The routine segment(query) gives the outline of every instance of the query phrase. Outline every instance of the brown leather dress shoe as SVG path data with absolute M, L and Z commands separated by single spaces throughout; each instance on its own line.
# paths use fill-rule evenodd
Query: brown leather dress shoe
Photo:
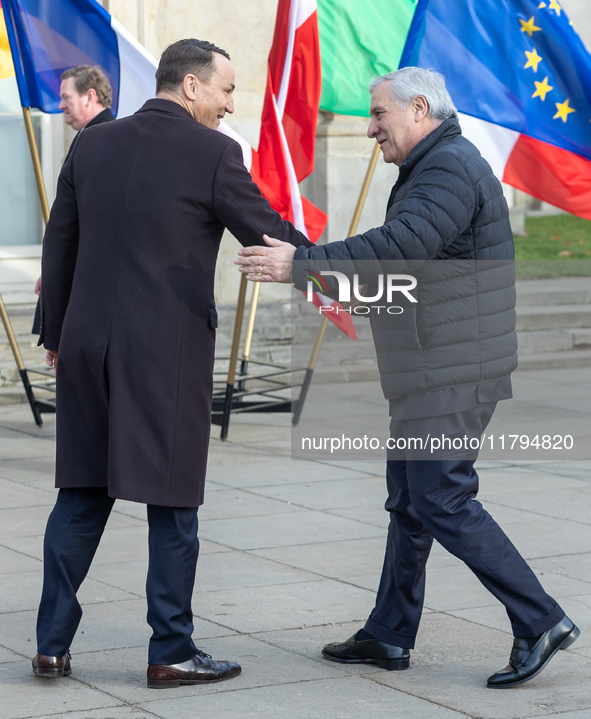
M 68 652 L 65 656 L 61 657 L 57 656 L 48 656 L 37 653 L 32 661 L 33 672 L 35 676 L 50 678 L 58 678 L 71 675 L 70 653 Z
M 230 661 L 214 661 L 211 656 L 198 650 L 197 655 L 183 663 L 171 665 L 149 665 L 147 673 L 147 684 L 149 688 L 164 688 L 177 687 L 181 685 L 208 684 L 232 678 L 241 673 L 241 665 Z

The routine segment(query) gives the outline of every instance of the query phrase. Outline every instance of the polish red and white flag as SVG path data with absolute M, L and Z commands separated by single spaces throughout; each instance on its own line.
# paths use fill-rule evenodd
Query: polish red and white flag
M 325 213 L 300 194 L 299 183 L 313 172 L 316 128 L 321 90 L 321 65 L 316 0 L 279 0 L 273 42 L 268 60 L 266 90 L 263 108 L 258 153 L 223 121 L 217 129 L 233 137 L 242 146 L 245 164 L 270 205 L 314 243 L 324 230 L 328 218 Z M 353 340 L 357 338 L 351 316 L 335 302 L 315 292 L 313 302 L 318 307 L 334 307 L 323 313 Z

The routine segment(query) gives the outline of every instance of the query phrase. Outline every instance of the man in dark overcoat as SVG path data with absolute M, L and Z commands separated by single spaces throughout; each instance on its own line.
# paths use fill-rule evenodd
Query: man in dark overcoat
M 46 529 L 44 551 L 44 583 L 37 624 L 38 653 L 32 663 L 37 676 L 64 676 L 71 672 L 69 652 L 82 612 L 75 594 L 87 573 L 115 499 L 146 503 L 149 528 L 148 621 L 153 630 L 149 648 L 148 687 L 167 687 L 228 679 L 241 671 L 238 663 L 216 661 L 196 648 L 191 637 L 193 628 L 191 602 L 198 553 L 197 508 L 202 504 L 210 429 L 215 334 L 214 269 L 224 227 L 229 229 L 243 245 L 262 244 L 265 231 L 295 245 L 311 243 L 271 209 L 244 167 L 240 145 L 215 129 L 226 112 L 233 112 L 234 70 L 226 52 L 204 41 L 182 40 L 164 50 L 156 75 L 158 94 L 131 117 L 85 129 L 60 175 L 57 195 L 44 236 L 41 337 L 49 363 L 57 372 L 57 440 L 56 485 L 60 491 Z
M 379 143 L 385 161 L 399 165 L 399 176 L 391 192 L 384 225 L 342 241 L 309 248 L 290 248 L 270 238 L 271 247 L 245 248 L 239 261 L 250 280 L 293 282 L 300 289 L 305 289 L 311 272 L 340 272 L 359 281 L 377 267 L 383 282 L 383 266 L 394 265 L 394 272 L 413 272 L 417 295 L 400 313 L 390 314 L 378 306 L 370 316 L 382 387 L 390 406 L 391 436 L 400 451 L 389 453 L 387 464 L 388 511 L 390 520 L 385 558 L 375 606 L 364 627 L 345 641 L 325 645 L 323 655 L 331 661 L 346 663 L 374 663 L 387 670 L 408 669 L 421 616 L 425 586 L 425 570 L 433 539 L 467 564 L 485 587 L 505 606 L 515 638 L 508 666 L 487 678 L 489 688 L 513 687 L 537 676 L 558 650 L 570 646 L 580 633 L 555 600 L 545 592 L 538 579 L 500 527 L 477 500 L 478 476 L 474 467 L 480 439 L 499 401 L 512 397 L 510 374 L 516 366 L 514 249 L 507 206 L 500 183 L 475 146 L 462 136 L 457 113 L 440 74 L 409 66 L 373 80 L 368 135 Z M 447 449 L 434 455 L 416 450 L 418 440 L 423 443 L 431 437 L 445 438 Z M 456 441 L 470 440 L 468 451 L 455 451 Z

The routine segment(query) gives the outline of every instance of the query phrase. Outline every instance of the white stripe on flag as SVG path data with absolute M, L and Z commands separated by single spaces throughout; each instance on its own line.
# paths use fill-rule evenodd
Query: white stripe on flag
M 220 120 L 217 130 L 233 139 L 240 144 L 243 154 L 243 160 L 247 170 L 251 171 L 252 161 L 252 146 L 234 130 L 223 120 Z
M 273 106 L 281 138 L 283 154 L 288 174 L 290 189 L 292 209 L 294 214 L 294 227 L 308 237 L 308 233 L 305 225 L 302 202 L 296 175 L 292 159 L 282 123 L 279 116 L 276 100 L 274 95 L 272 95 Z
M 120 73 L 119 94 L 117 117 L 121 118 L 132 114 L 139 110 L 145 102 L 155 96 L 156 87 L 155 74 L 157 63 L 156 59 L 128 32 L 124 26 L 111 15 L 111 26 L 116 35 L 119 52 Z
M 458 115 L 463 135 L 477 147 L 481 154 L 489 163 L 498 179 L 502 181 L 506 164 L 520 135 L 520 133 L 469 115 L 459 113 Z

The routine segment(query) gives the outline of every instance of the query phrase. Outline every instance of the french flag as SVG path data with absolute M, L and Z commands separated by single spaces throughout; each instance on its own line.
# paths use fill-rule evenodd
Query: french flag
M 94 0 L 2 0 L 7 29 L 22 106 L 36 108 L 48 113 L 59 113 L 61 73 L 72 67 L 82 65 L 99 65 L 108 77 L 113 91 L 112 113 L 119 118 L 132 114 L 155 94 L 155 77 L 156 61 L 121 24 Z
M 444 75 L 449 92 L 460 113 L 461 130 L 479 149 L 499 179 L 538 198 L 579 216 L 591 219 L 591 57 L 558 0 L 428 0 L 419 0 L 400 64 L 435 69 Z

